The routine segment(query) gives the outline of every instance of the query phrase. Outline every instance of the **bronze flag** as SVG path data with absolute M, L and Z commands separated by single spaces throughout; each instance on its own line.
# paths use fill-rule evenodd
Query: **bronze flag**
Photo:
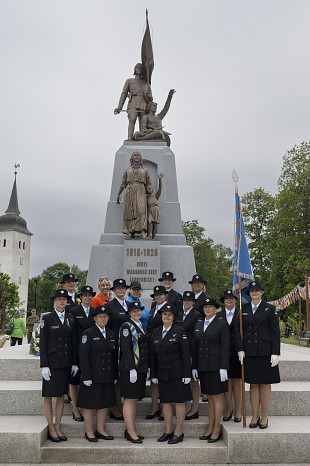
M 141 51 L 142 71 L 144 80 L 151 86 L 151 78 L 154 67 L 154 60 L 153 53 L 152 44 L 149 25 L 148 18 L 148 12 L 146 9 L 146 27 L 142 43 Z

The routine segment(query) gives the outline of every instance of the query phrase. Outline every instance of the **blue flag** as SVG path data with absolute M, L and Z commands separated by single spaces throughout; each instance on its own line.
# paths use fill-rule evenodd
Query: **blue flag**
M 246 239 L 239 195 L 238 194 L 237 186 L 236 184 L 235 203 L 235 231 L 234 246 L 233 269 L 233 291 L 238 291 L 238 278 L 241 277 L 242 293 L 242 298 L 243 302 L 249 302 L 250 300 L 249 296 L 244 292 L 247 288 L 250 281 L 254 280 L 253 270 L 252 267 Z

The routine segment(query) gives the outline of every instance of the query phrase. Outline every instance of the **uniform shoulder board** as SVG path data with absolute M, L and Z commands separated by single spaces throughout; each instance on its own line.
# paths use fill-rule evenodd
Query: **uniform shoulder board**
M 123 331 L 123 335 L 124 337 L 128 337 L 129 335 L 129 329 L 128 328 L 124 328 Z
M 82 338 L 82 344 L 85 344 L 87 341 L 87 335 L 83 335 Z

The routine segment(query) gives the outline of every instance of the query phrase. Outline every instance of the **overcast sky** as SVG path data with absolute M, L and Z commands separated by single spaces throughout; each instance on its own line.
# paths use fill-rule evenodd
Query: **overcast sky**
M 0 183 L 0 216 L 7 209 L 14 177 L 14 163 L 19 163 L 18 186 L 19 208 L 33 234 L 30 277 L 36 275 L 48 266 L 61 261 L 87 269 L 92 245 L 97 244 L 104 227 L 106 206 L 109 199 L 115 153 L 127 137 L 127 114 L 113 115 L 125 80 L 132 75 L 134 64 L 139 61 L 147 6 L 152 30 L 155 65 L 152 80 L 153 96 L 161 109 L 170 88 L 175 88 L 176 92 L 169 112 L 165 119 L 165 129 L 172 133 L 172 149 L 176 156 L 179 196 L 183 220 L 197 219 L 214 241 L 233 247 L 234 185 L 231 176 L 233 168 L 239 173 L 239 191 L 240 195 L 259 187 L 275 194 L 283 155 L 296 144 L 309 140 L 310 122 L 310 2 L 306 0 L 158 0 L 140 1 L 116 0 L 0 0 L 0 146 L 1 160 Z

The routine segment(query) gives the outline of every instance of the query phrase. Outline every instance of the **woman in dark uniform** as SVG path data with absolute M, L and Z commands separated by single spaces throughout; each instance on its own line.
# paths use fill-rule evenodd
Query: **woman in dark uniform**
M 67 391 L 70 375 L 74 376 L 77 372 L 79 368 L 75 365 L 76 357 L 74 335 L 74 321 L 69 312 L 65 310 L 68 298 L 68 292 L 62 289 L 58 289 L 52 298 L 54 301 L 54 310 L 44 316 L 41 323 L 40 340 L 40 366 L 42 370 L 43 383 L 42 388 L 42 395 L 44 398 L 44 412 L 48 425 L 48 439 L 54 442 L 66 441 L 68 438 L 61 433 L 60 426 L 64 405 L 64 395 Z M 55 424 L 53 422 L 53 418 L 52 397 L 56 397 Z
M 114 383 L 117 378 L 117 356 L 115 350 L 115 340 L 114 333 L 106 327 L 109 317 L 109 312 L 105 306 L 97 306 L 92 313 L 95 323 L 93 326 L 84 331 L 81 340 L 79 353 L 81 374 L 81 383 L 78 395 L 77 406 L 83 408 L 83 412 L 85 424 L 85 438 L 91 442 L 96 442 L 100 439 L 107 440 L 113 440 L 112 436 L 108 435 L 105 429 L 105 422 L 108 408 L 115 406 L 115 392 Z M 94 415 L 96 412 L 96 430 L 94 434 L 93 430 Z
M 204 321 L 198 322 L 195 331 L 192 350 L 192 375 L 195 380 L 200 379 L 201 388 L 202 392 L 207 394 L 209 403 L 208 408 L 209 424 L 206 432 L 199 440 L 206 440 L 210 443 L 218 442 L 220 435 L 220 423 L 223 410 L 223 406 L 221 394 L 228 391 L 228 376 L 227 371 L 229 362 L 230 348 L 230 340 L 229 327 L 225 321 L 216 318 L 216 310 L 219 306 L 214 298 L 206 298 L 201 304 L 201 308 L 205 316 Z
M 142 443 L 144 437 L 137 434 L 136 429 L 135 422 L 137 403 L 138 399 L 144 398 L 146 378 L 149 366 L 149 353 L 148 349 L 149 343 L 149 339 L 145 327 L 141 324 L 140 319 L 144 307 L 138 302 L 128 302 L 128 311 L 130 315 L 130 320 L 122 325 L 120 329 L 119 352 L 120 387 L 121 391 L 121 396 L 124 397 L 123 412 L 126 427 L 125 434 L 125 438 L 133 443 Z
M 151 379 L 154 384 L 158 384 L 160 400 L 163 405 L 163 411 L 165 423 L 165 433 L 156 440 L 160 442 L 168 441 L 169 444 L 175 444 L 183 441 L 184 436 L 183 431 L 183 427 L 186 411 L 186 402 L 191 400 L 192 396 L 190 384 L 191 378 L 191 368 L 190 351 L 186 334 L 184 329 L 174 324 L 174 318 L 177 314 L 177 310 L 172 305 L 166 305 L 159 310 L 162 316 L 162 326 L 154 329 L 151 342 Z M 173 407 L 172 403 L 175 403 L 177 420 L 175 430 L 173 431 L 172 423 L 173 411 Z
M 250 383 L 250 396 L 252 411 L 252 418 L 249 426 L 251 429 L 259 426 L 262 430 L 268 427 L 268 413 L 271 397 L 271 384 L 280 382 L 279 366 L 278 368 L 280 349 L 280 332 L 278 315 L 275 307 L 261 299 L 264 292 L 259 282 L 254 281 L 249 284 L 249 288 L 247 292 L 251 298 L 251 303 L 245 304 L 242 308 L 243 332 L 243 341 L 240 332 L 240 323 L 238 319 L 236 329 L 236 347 L 241 364 L 245 362 L 245 382 Z M 259 412 L 261 408 L 261 418 Z
M 235 326 L 239 316 L 238 312 L 235 308 L 236 302 L 237 299 L 232 290 L 225 290 L 220 300 L 225 305 L 224 309 L 217 313 L 217 317 L 221 320 L 228 322 L 230 333 L 230 356 L 228 374 L 228 392 L 224 393 L 225 404 L 223 421 L 226 422 L 231 420 L 233 412 L 232 403 L 234 399 L 234 422 L 241 422 L 242 387 L 241 386 L 241 366 L 235 346 Z

